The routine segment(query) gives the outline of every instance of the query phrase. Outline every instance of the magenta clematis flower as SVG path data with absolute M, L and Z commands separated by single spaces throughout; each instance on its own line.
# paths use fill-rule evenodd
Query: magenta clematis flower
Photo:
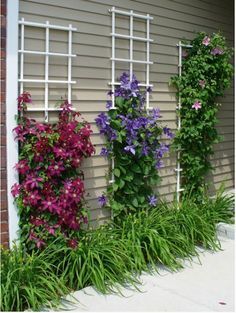
M 193 108 L 196 110 L 201 109 L 202 104 L 200 103 L 202 102 L 197 101 L 192 105 L 192 109 Z
M 41 200 L 41 196 L 39 194 L 37 190 L 36 190 L 32 192 L 31 192 L 27 198 L 28 201 L 30 205 L 34 206 L 38 204 L 39 200 Z
M 17 173 L 24 175 L 28 172 L 30 168 L 29 168 L 27 160 L 20 160 L 15 166 L 14 168 L 19 172 Z
M 45 221 L 40 218 L 37 218 L 31 217 L 30 222 L 35 226 L 40 226 L 45 224 Z
M 209 45 L 211 40 L 210 37 L 206 36 L 205 36 L 202 42 L 203 45 L 208 46 Z
M 37 239 L 36 244 L 37 248 L 40 249 L 42 247 L 46 244 L 43 240 L 39 239 Z
M 55 230 L 52 226 L 48 226 L 50 227 L 47 227 L 48 233 L 52 235 L 55 235 Z
M 55 152 L 56 157 L 66 158 L 67 156 L 66 150 L 62 148 L 54 147 L 53 150 L 54 154 Z
M 49 170 L 50 175 L 57 176 L 59 176 L 61 173 L 65 168 L 63 165 L 63 162 L 61 161 L 57 162 L 57 163 L 55 162 L 51 165 L 48 167 L 48 172 Z
M 60 207 L 59 207 L 56 199 L 54 198 L 47 198 L 47 199 L 42 201 L 42 204 L 43 210 L 46 210 L 52 213 L 55 212 L 55 213 L 59 213 L 61 211 Z
M 39 187 L 39 183 L 42 182 L 43 182 L 43 178 L 35 176 L 29 175 L 26 178 L 26 180 L 24 184 L 26 188 L 27 189 L 31 189 Z
M 199 80 L 199 84 L 202 89 L 205 88 L 206 82 L 205 80 Z
M 20 188 L 21 189 L 19 184 L 16 183 L 12 186 L 11 191 L 11 192 L 13 196 L 14 197 L 18 196 L 20 192 Z
M 70 241 L 69 239 L 68 246 L 74 249 L 77 248 L 78 244 L 78 241 L 75 239 L 71 239 Z

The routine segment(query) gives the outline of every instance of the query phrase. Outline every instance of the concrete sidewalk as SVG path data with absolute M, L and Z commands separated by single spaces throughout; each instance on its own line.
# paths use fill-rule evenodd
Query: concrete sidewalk
M 142 292 L 122 288 L 122 293 L 126 296 L 112 295 L 106 295 L 98 294 L 92 287 L 88 287 L 73 294 L 80 303 L 71 309 L 78 312 L 142 312 L 140 311 L 152 312 L 234 312 L 234 246 L 234 241 L 232 236 L 227 236 L 227 231 L 222 224 L 219 233 L 222 247 L 222 251 L 214 253 L 207 251 L 201 251 L 200 256 L 201 265 L 196 257 L 192 263 L 186 261 L 184 269 L 175 273 L 171 273 L 164 269 L 161 269 L 159 274 L 152 275 L 144 274 L 140 277 L 143 285 L 139 286 Z M 231 233 L 235 226 L 231 225 L 228 229 L 228 233 Z

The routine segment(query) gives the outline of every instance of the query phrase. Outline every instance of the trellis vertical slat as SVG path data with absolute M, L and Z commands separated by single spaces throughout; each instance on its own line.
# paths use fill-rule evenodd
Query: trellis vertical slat
M 20 83 L 20 93 L 22 94 L 24 90 L 24 85 L 23 81 L 24 73 L 24 54 L 25 53 L 21 52 L 20 59 L 20 78 L 22 81 Z M 22 24 L 21 27 L 21 50 L 24 51 L 24 24 Z M 22 18 L 21 21 L 24 22 L 24 18 Z
M 48 83 L 49 77 L 49 54 L 48 56 L 49 50 L 49 21 L 46 21 L 46 25 L 45 32 L 46 32 L 45 37 L 45 53 L 46 51 L 45 58 L 45 99 L 44 103 L 45 109 L 44 115 L 45 113 L 45 122 L 48 122 L 48 107 L 49 89 Z
M 177 152 L 177 165 L 175 170 L 176 172 L 176 193 L 177 203 L 179 203 L 180 199 L 180 192 L 185 191 L 183 190 L 185 189 L 181 188 L 181 172 L 182 170 L 180 162 L 181 155 L 181 151 L 179 149 Z M 183 44 L 182 43 L 180 40 L 178 44 L 177 43 L 178 51 L 178 76 L 181 77 L 182 75 L 182 56 L 183 56 L 182 52 L 182 48 L 192 48 L 192 46 L 191 45 Z M 178 104 L 176 108 L 178 112 L 177 117 L 177 130 L 180 130 L 181 128 L 181 119 L 180 112 L 182 103 L 181 102 L 181 96 L 179 92 L 178 100 Z
M 133 60 L 133 14 L 132 16 L 133 12 L 131 9 L 130 14 L 131 14 L 130 17 L 130 52 L 129 54 L 130 60 Z M 129 66 L 130 74 L 130 81 L 132 80 L 133 74 L 133 62 L 130 62 Z
M 70 23 L 69 27 L 68 38 L 68 56 L 69 54 L 68 59 L 68 102 L 71 103 L 71 77 L 72 73 L 71 75 L 72 59 L 71 57 L 72 53 L 72 26 Z

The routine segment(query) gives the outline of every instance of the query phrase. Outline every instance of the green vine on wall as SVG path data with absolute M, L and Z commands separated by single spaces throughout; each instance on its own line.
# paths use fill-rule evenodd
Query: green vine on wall
M 216 116 L 220 106 L 217 102 L 217 97 L 222 96 L 225 89 L 230 86 L 233 70 L 233 68 L 230 62 L 232 55 L 232 49 L 227 47 L 225 38 L 220 33 L 215 33 L 210 36 L 202 32 L 191 42 L 192 48 L 184 51 L 183 58 L 182 77 L 176 76 L 172 77 L 171 82 L 178 89 L 177 97 L 181 96 L 181 108 L 179 112 L 182 124 L 180 129 L 176 134 L 174 141 L 174 148 L 181 151 L 180 161 L 182 170 L 182 183 L 187 192 L 191 191 L 194 195 L 199 196 L 206 185 L 205 178 L 212 168 L 210 157 L 213 153 L 214 144 L 220 142 L 220 137 L 217 132 L 216 125 L 218 121 Z

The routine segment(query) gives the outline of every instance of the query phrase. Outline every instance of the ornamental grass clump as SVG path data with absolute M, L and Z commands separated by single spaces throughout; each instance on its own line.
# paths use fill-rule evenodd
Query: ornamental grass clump
M 59 278 L 55 273 L 55 269 L 52 264 L 46 261 L 46 257 L 45 252 L 37 253 L 33 252 L 29 254 L 25 252 L 22 246 L 15 247 L 10 251 L 5 249 L 1 249 L 1 286 L 0 307 L 1 311 L 21 311 L 28 310 L 39 311 L 44 306 L 52 308 L 59 307 L 61 303 L 61 297 L 69 293 L 70 289 L 65 284 L 62 278 Z
M 217 113 L 219 110 L 218 97 L 223 95 L 225 89 L 229 87 L 232 79 L 233 68 L 231 64 L 232 50 L 228 48 L 224 37 L 220 34 L 215 33 L 211 37 L 202 31 L 196 38 L 191 41 L 192 48 L 184 51 L 183 57 L 182 76 L 176 76 L 172 77 L 172 83 L 177 89 L 177 97 L 181 97 L 181 108 L 179 113 L 181 120 L 181 129 L 177 131 L 174 141 L 175 148 L 181 152 L 180 162 L 182 170 L 182 183 L 187 194 L 190 192 L 200 201 L 206 184 L 206 175 L 213 169 L 210 160 L 210 156 L 214 154 L 213 146 L 221 140 L 216 128 L 217 121 Z
M 119 291 L 121 285 L 126 286 L 128 285 L 137 286 L 138 280 L 134 274 L 135 268 L 134 260 L 130 256 L 128 252 L 128 246 L 126 245 L 126 241 L 122 240 L 119 229 L 114 225 L 105 225 L 98 229 L 86 232 L 80 241 L 78 247 L 72 249 L 69 247 L 65 247 L 57 248 L 57 243 L 53 246 L 47 247 L 47 253 L 48 261 L 53 263 L 55 267 L 57 276 L 61 276 L 70 288 L 77 290 L 84 288 L 88 286 L 92 286 L 100 292 L 105 293 Z
M 84 223 L 87 223 L 86 203 L 84 197 L 85 192 L 83 178 L 83 173 L 80 166 L 84 158 L 90 157 L 95 151 L 90 139 L 91 131 L 90 125 L 80 117 L 80 113 L 72 111 L 70 104 L 66 101 L 61 104 L 61 109 L 58 122 L 54 124 L 44 123 L 40 123 L 32 119 L 27 118 L 24 114 L 28 103 L 32 102 L 30 94 L 24 92 L 18 99 L 19 116 L 18 117 L 18 126 L 13 130 L 19 143 L 19 162 L 14 166 L 19 174 L 19 184 L 15 184 L 12 188 L 12 193 L 15 198 L 15 202 L 17 206 L 20 219 L 20 237 L 22 242 L 26 243 L 27 249 L 42 248 L 59 236 L 62 242 L 70 246 L 74 247 L 78 244 L 79 231 Z
M 221 189 L 215 198 L 206 197 L 201 205 L 195 203 L 191 197 L 183 197 L 180 203 L 161 203 L 150 209 L 140 210 L 132 214 L 128 214 L 125 219 L 110 223 L 94 230 L 89 230 L 81 234 L 79 243 L 73 247 L 65 246 L 59 236 L 49 245 L 37 252 L 31 251 L 31 254 L 25 253 L 25 247 L 21 246 L 10 251 L 2 250 L 1 285 L 1 311 L 19 311 L 28 309 L 37 310 L 43 307 L 53 307 L 58 305 L 62 296 L 90 285 L 102 293 L 121 292 L 120 286 L 138 288 L 139 276 L 143 272 L 152 273 L 159 270 L 160 264 L 173 272 L 184 266 L 184 259 L 191 259 L 195 256 L 200 258 L 199 246 L 216 251 L 221 248 L 216 232 L 216 227 L 219 222 L 232 222 L 233 214 L 232 208 L 234 200 L 232 196 L 223 194 Z
M 102 148 L 101 154 L 109 159 L 114 159 L 115 166 L 111 174 L 115 176 L 115 180 L 108 188 L 108 203 L 104 194 L 99 199 L 101 206 L 109 205 L 112 210 L 114 217 L 120 217 L 130 212 L 134 212 L 139 209 L 150 206 L 155 206 L 157 202 L 157 198 L 153 191 L 160 180 L 160 176 L 158 171 L 162 166 L 162 161 L 163 155 L 169 151 L 169 145 L 161 140 L 164 138 L 172 138 L 173 136 L 169 128 L 161 126 L 159 109 L 154 109 L 148 114 L 145 109 L 145 98 L 146 92 L 151 92 L 150 88 L 144 92 L 140 90 L 139 83 L 134 74 L 131 78 L 127 73 L 123 73 L 120 78 L 120 85 L 115 88 L 115 110 L 111 106 L 111 101 L 107 101 L 107 107 L 110 111 L 100 113 L 96 119 L 96 123 L 100 130 L 100 133 L 106 137 L 106 147 Z M 108 95 L 113 95 L 110 91 Z

